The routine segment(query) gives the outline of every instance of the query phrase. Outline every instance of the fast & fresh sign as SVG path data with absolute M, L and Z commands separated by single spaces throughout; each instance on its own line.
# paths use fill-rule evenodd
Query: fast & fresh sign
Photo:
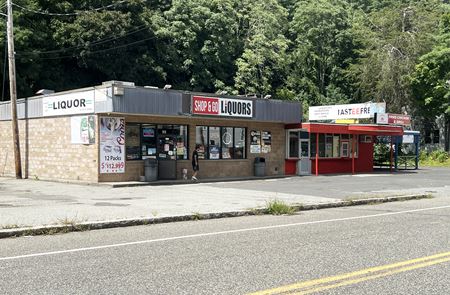
M 353 104 L 339 105 L 323 106 L 309 107 L 309 120 L 312 121 L 339 120 L 344 119 L 356 119 L 373 118 L 376 113 L 385 113 L 386 107 L 386 103 L 365 103 L 361 104 Z

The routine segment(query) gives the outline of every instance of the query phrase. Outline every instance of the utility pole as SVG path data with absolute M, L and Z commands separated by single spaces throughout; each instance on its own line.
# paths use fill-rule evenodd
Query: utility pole
M 14 148 L 15 168 L 16 179 L 22 179 L 21 159 L 20 148 L 19 133 L 17 113 L 17 99 L 16 78 L 15 59 L 14 44 L 13 21 L 12 8 L 12 4 L 11 0 L 7 0 L 7 28 L 8 50 L 9 70 L 11 110 L 13 141 Z

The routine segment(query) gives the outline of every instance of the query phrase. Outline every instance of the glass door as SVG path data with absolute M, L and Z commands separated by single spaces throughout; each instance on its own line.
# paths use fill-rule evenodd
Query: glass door
M 308 132 L 300 131 L 300 136 L 299 143 L 300 141 L 299 147 L 300 151 L 299 149 L 300 158 L 298 166 L 298 174 L 301 175 L 307 175 L 311 174 L 311 170 L 310 149 L 310 143 L 309 134 Z

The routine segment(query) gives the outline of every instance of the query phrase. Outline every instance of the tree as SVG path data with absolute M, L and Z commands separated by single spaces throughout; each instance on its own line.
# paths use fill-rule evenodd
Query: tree
M 351 93 L 345 72 L 355 57 L 355 51 L 357 47 L 353 39 L 350 7 L 343 1 L 334 1 L 322 0 L 316 1 L 304 0 L 298 2 L 290 27 L 293 40 L 292 52 L 289 57 L 291 61 L 286 86 L 298 94 L 302 100 L 306 100 L 310 105 L 328 104 L 340 102 L 348 102 L 351 98 Z
M 446 149 L 449 150 L 450 128 L 450 12 L 442 17 L 440 28 L 440 34 L 438 37 L 438 44 L 434 47 L 432 51 L 424 55 L 420 58 L 420 62 L 416 67 L 411 79 L 412 88 L 420 114 L 424 118 L 433 121 L 438 117 L 442 117 L 446 125 Z
M 364 14 L 360 16 L 357 22 L 359 41 L 364 45 L 360 53 L 362 57 L 351 68 L 349 72 L 355 82 L 355 87 L 358 91 L 355 96 L 360 100 L 386 101 L 390 112 L 401 112 L 413 108 L 414 104 L 409 77 L 413 72 L 420 56 L 430 51 L 434 42 L 432 35 L 436 32 L 435 22 L 440 12 L 440 6 L 439 1 L 427 1 L 411 1 L 406 4 L 400 3 L 390 5 L 369 14 Z

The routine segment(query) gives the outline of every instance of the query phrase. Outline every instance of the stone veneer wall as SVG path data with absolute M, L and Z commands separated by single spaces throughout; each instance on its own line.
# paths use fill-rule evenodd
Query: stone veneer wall
M 280 175 L 284 174 L 285 160 L 285 142 L 286 138 L 284 124 L 280 123 L 261 123 L 248 120 L 229 120 L 217 118 L 212 119 L 208 118 L 191 118 L 187 117 L 169 118 L 145 116 L 124 116 L 126 124 L 133 123 L 168 124 L 188 125 L 189 156 L 189 160 L 178 160 L 177 165 L 177 178 L 182 179 L 182 169 L 187 168 L 189 177 L 192 175 L 191 159 L 192 153 L 195 148 L 195 138 L 196 126 L 241 127 L 247 128 L 246 141 L 247 159 L 239 160 L 200 160 L 200 165 L 199 178 L 245 177 L 254 175 L 254 157 L 266 157 L 266 175 Z M 144 174 L 143 161 L 126 161 L 125 174 L 99 174 L 99 182 L 132 181 L 139 180 L 139 176 Z M 272 152 L 267 154 L 250 154 L 250 130 L 270 131 L 272 135 Z M 111 116 L 122 117 L 119 115 L 111 114 Z
M 19 134 L 21 141 L 22 169 L 24 177 L 40 179 L 40 180 L 94 182 L 98 182 L 98 152 L 97 143 L 92 145 L 79 145 L 71 144 L 71 121 L 70 117 L 53 117 L 51 118 L 44 118 L 24 120 L 19 120 Z M 15 176 L 11 121 L 0 121 L 0 176 Z M 98 136 L 96 133 L 96 142 L 98 142 Z

